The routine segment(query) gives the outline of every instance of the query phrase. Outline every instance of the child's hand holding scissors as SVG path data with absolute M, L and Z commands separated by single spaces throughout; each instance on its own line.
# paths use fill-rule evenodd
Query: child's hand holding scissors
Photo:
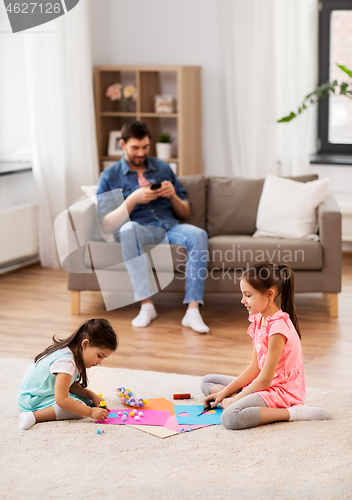
M 222 391 L 219 392 L 211 394 L 204 399 L 203 403 L 204 409 L 201 413 L 205 413 L 205 412 L 210 410 L 216 408 L 226 396 L 224 395 Z

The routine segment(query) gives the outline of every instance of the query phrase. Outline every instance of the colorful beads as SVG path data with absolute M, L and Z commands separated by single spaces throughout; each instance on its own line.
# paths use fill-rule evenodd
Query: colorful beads
M 138 397 L 133 397 L 133 393 L 128 389 L 123 387 L 118 387 L 115 391 L 117 392 L 122 402 L 129 406 L 142 408 L 143 407 L 148 404 L 148 401 L 142 398 Z

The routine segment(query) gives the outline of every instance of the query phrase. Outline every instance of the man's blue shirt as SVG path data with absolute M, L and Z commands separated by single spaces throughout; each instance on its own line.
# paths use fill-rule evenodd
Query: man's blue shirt
M 134 191 L 140 188 L 138 180 L 138 175 L 136 171 L 131 170 L 123 155 L 121 160 L 102 172 L 100 178 L 98 186 L 97 195 L 118 189 L 122 190 L 124 200 Z M 169 198 L 160 197 L 146 204 L 138 204 L 130 214 L 130 220 L 137 222 L 143 225 L 153 225 L 162 226 L 166 231 L 178 223 Z M 147 157 L 146 162 L 146 167 L 144 174 L 145 178 L 152 183 L 162 182 L 166 180 L 171 182 L 174 185 L 177 196 L 183 200 L 188 201 L 185 188 L 179 182 L 168 163 L 153 157 Z M 98 196 L 98 208 L 100 222 L 109 213 L 117 208 L 118 204 L 113 196 L 101 197 Z

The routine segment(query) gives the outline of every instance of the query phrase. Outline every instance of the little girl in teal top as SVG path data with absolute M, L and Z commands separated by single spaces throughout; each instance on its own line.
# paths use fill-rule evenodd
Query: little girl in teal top
M 87 417 L 98 420 L 107 418 L 107 410 L 98 406 L 102 400 L 97 394 L 87 388 L 87 376 L 86 369 L 100 364 L 116 350 L 118 341 L 115 331 L 106 319 L 90 319 L 81 325 L 74 334 L 63 340 L 58 340 L 53 336 L 54 343 L 38 355 L 36 357 L 33 364 L 29 367 L 23 379 L 18 392 L 18 403 L 21 410 L 19 428 L 21 430 L 26 430 L 39 422 L 55 420 L 76 419 Z M 94 403 L 92 407 L 87 405 Z

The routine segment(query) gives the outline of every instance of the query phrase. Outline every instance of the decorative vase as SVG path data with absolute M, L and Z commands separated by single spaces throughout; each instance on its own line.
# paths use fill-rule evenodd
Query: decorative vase
M 126 108 L 126 104 L 125 100 L 122 95 L 120 102 L 119 100 L 119 112 L 125 112 Z
M 167 160 L 171 158 L 172 154 L 172 144 L 170 143 L 156 143 L 157 158 L 164 160 Z

